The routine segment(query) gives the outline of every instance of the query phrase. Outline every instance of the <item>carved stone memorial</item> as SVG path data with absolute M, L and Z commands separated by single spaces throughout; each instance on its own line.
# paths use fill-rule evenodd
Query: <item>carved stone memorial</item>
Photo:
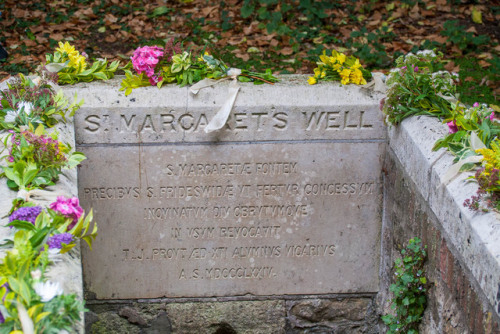
M 336 83 L 308 86 L 304 78 L 293 78 L 272 86 L 243 84 L 227 124 L 223 129 L 206 134 L 204 128 L 225 100 L 227 85 L 223 83 L 193 95 L 185 87 L 141 88 L 127 97 L 116 95 L 117 86 L 93 84 L 92 89 L 79 87 L 77 94 L 87 102 L 76 116 L 77 148 L 89 157 L 79 169 L 79 195 L 85 210 L 93 208 L 100 232 L 91 252 L 83 246 L 84 281 L 88 299 L 125 299 L 258 295 L 262 296 L 377 292 L 378 288 L 382 196 L 381 163 L 385 147 L 385 132 L 378 106 L 370 91 L 355 86 L 343 87 Z

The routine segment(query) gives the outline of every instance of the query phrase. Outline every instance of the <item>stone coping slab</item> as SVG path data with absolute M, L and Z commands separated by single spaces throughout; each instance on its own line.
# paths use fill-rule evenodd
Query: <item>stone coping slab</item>
M 417 187 L 442 225 L 448 242 L 452 243 L 459 254 L 453 254 L 462 260 L 475 279 L 491 305 L 500 313 L 500 226 L 499 214 L 493 212 L 474 212 L 463 206 L 464 200 L 475 194 L 478 187 L 476 183 L 467 180 L 473 173 L 459 173 L 447 184 L 443 184 L 446 174 L 453 163 L 453 157 L 443 149 L 433 153 L 432 148 L 436 140 L 445 136 L 447 132 L 447 127 L 436 119 L 424 116 L 417 116 L 405 120 L 398 126 L 393 126 L 388 129 L 388 138 L 390 146 Z
M 382 96 L 370 89 L 354 85 L 344 86 L 330 82 L 312 86 L 308 85 L 306 76 L 288 76 L 274 85 L 254 85 L 250 83 L 240 83 L 241 88 L 226 126 L 221 130 L 207 134 L 202 130 L 226 100 L 228 81 L 203 89 L 196 95 L 189 92 L 189 88 L 170 85 L 161 88 L 147 87 L 135 90 L 127 97 L 119 90 L 121 78 L 117 78 L 104 83 L 80 84 L 64 89 L 69 95 L 76 93 L 85 100 L 85 104 L 75 117 L 75 123 L 78 130 L 76 136 L 77 145 L 97 145 L 105 143 L 123 144 L 140 142 L 141 144 L 185 142 L 249 142 L 273 141 L 277 135 L 282 140 L 319 140 L 323 139 L 348 140 L 355 138 L 359 140 L 385 140 L 385 127 L 382 116 L 378 111 L 378 101 Z

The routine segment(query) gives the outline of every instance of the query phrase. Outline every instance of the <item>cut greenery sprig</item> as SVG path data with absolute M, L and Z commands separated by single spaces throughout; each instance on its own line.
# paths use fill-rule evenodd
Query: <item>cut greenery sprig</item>
M 254 82 L 254 84 L 260 84 L 265 83 L 272 84 L 278 80 L 269 69 L 264 73 L 253 72 L 246 70 L 240 70 L 234 69 L 228 66 L 222 61 L 215 58 L 207 52 L 197 57 L 190 52 L 182 49 L 179 43 L 170 40 L 164 48 L 157 46 L 146 46 L 137 48 L 131 58 L 131 63 L 134 71 L 129 70 L 125 70 L 126 78 L 122 80 L 120 91 L 125 91 L 125 95 L 129 95 L 135 88 L 155 85 L 160 88 L 163 84 L 170 83 L 175 83 L 181 86 L 190 85 L 207 78 L 217 80 L 222 78 L 236 76 L 240 82 Z
M 362 67 L 358 59 L 353 56 L 347 56 L 334 50 L 332 52 L 332 56 L 327 56 L 325 50 L 320 57 L 320 61 L 316 63 L 318 65 L 314 70 L 314 76 L 308 78 L 308 84 L 313 85 L 321 80 L 326 81 L 340 81 L 344 85 L 351 83 L 359 85 L 363 85 L 366 84 L 366 79 L 371 79 L 371 73 Z

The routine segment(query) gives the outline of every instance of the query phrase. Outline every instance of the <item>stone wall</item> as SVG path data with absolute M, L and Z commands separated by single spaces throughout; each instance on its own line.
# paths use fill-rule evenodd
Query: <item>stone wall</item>
M 235 300 L 221 299 L 178 301 L 180 300 L 142 301 L 117 303 L 87 304 L 91 311 L 87 313 L 86 322 L 87 333 L 182 333 L 219 334 L 316 333 L 380 333 L 379 321 L 374 302 L 374 296 L 354 296 L 339 296 L 307 297 L 288 299 Z
M 432 144 L 448 130 L 438 121 L 423 116 L 405 120 L 400 126 L 388 128 L 388 147 L 383 158 L 384 194 L 379 283 L 379 292 L 308 295 L 259 296 L 247 295 L 229 297 L 179 298 L 97 300 L 88 294 L 85 328 L 87 333 L 324 333 L 384 333 L 379 315 L 390 311 L 390 299 L 389 286 L 392 280 L 393 261 L 410 238 L 419 237 L 427 247 L 428 256 L 426 269 L 430 284 L 427 307 L 421 329 L 421 333 L 500 333 L 500 242 L 500 226 L 497 213 L 473 213 L 462 206 L 463 201 L 475 193 L 477 185 L 466 182 L 467 172 L 451 178 L 447 174 L 453 158 L 445 151 L 431 152 Z M 69 264 L 61 263 L 52 274 L 70 290 L 81 294 L 79 254 L 76 249 L 71 255 Z M 0 215 L 6 212 L 15 193 L 8 190 L 3 181 L 0 185 Z M 76 175 L 70 173 L 62 177 L 63 182 L 57 187 L 63 187 L 69 196 L 76 194 Z M 7 235 L 10 231 L 0 226 L 0 235 Z M 72 137 L 72 124 L 63 129 Z M 133 106 L 133 98 L 127 99 L 126 106 Z M 77 88 L 65 88 L 71 96 Z M 71 277 L 60 274 L 71 272 Z M 101 103 L 97 95 L 95 103 Z
M 444 125 L 434 119 L 421 116 L 404 121 L 400 126 L 389 128 L 389 148 L 386 155 L 385 163 L 384 216 L 385 269 L 382 273 L 386 288 L 390 281 L 392 259 L 399 255 L 399 250 L 413 237 L 419 237 L 427 247 L 428 258 L 425 266 L 430 283 L 427 307 L 421 329 L 421 333 L 499 333 L 499 303 L 500 295 L 498 254 L 499 236 L 499 225 L 497 216 L 492 213 L 474 213 L 463 207 L 462 202 L 475 193 L 477 186 L 473 183 L 467 183 L 466 179 L 472 173 L 465 173 L 458 175 L 449 182 L 447 173 L 452 163 L 452 156 L 442 150 L 435 152 L 431 151 L 434 142 L 445 134 L 447 130 Z M 381 309 L 388 310 L 388 300 L 390 296 L 385 288 L 379 297 Z

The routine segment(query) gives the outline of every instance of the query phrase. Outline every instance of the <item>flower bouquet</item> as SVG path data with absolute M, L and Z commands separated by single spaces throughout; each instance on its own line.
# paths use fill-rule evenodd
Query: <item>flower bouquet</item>
M 320 57 L 320 62 L 316 62 L 318 66 L 314 69 L 314 76 L 308 78 L 308 83 L 311 85 L 317 84 L 318 80 L 333 81 L 341 81 L 342 85 L 353 83 L 359 85 L 363 85 L 367 83 L 366 80 L 371 78 L 371 73 L 362 67 L 358 59 L 352 56 L 347 57 L 345 54 L 332 50 L 332 56 L 327 56 L 325 50 Z
M 113 78 L 115 73 L 119 69 L 125 69 L 119 67 L 119 62 L 115 61 L 108 65 L 107 60 L 105 59 L 99 59 L 95 61 L 90 65 L 88 62 L 88 57 L 85 52 L 81 53 L 75 49 L 76 48 L 67 42 L 65 43 L 59 42 L 59 46 L 53 54 L 46 54 L 46 64 L 42 67 L 40 72 L 47 71 L 57 73 L 58 77 L 57 83 L 62 84 L 74 84 L 80 82 L 88 82 L 96 80 L 107 80 Z
M 197 57 L 190 52 L 183 50 L 178 42 L 175 45 L 173 39 L 168 42 L 164 48 L 159 46 L 145 46 L 137 48 L 131 58 L 132 67 L 135 73 L 129 70 L 125 70 L 126 78 L 122 80 L 120 91 L 125 91 L 125 95 L 129 95 L 134 88 L 156 85 L 160 88 L 164 83 L 176 83 L 181 86 L 190 85 L 205 79 L 212 79 L 217 80 L 222 78 L 231 77 L 236 78 L 242 82 L 252 82 L 256 84 L 268 83 L 272 84 L 278 80 L 269 69 L 264 73 L 251 72 L 247 70 L 231 68 L 221 61 L 215 58 L 207 52 Z

